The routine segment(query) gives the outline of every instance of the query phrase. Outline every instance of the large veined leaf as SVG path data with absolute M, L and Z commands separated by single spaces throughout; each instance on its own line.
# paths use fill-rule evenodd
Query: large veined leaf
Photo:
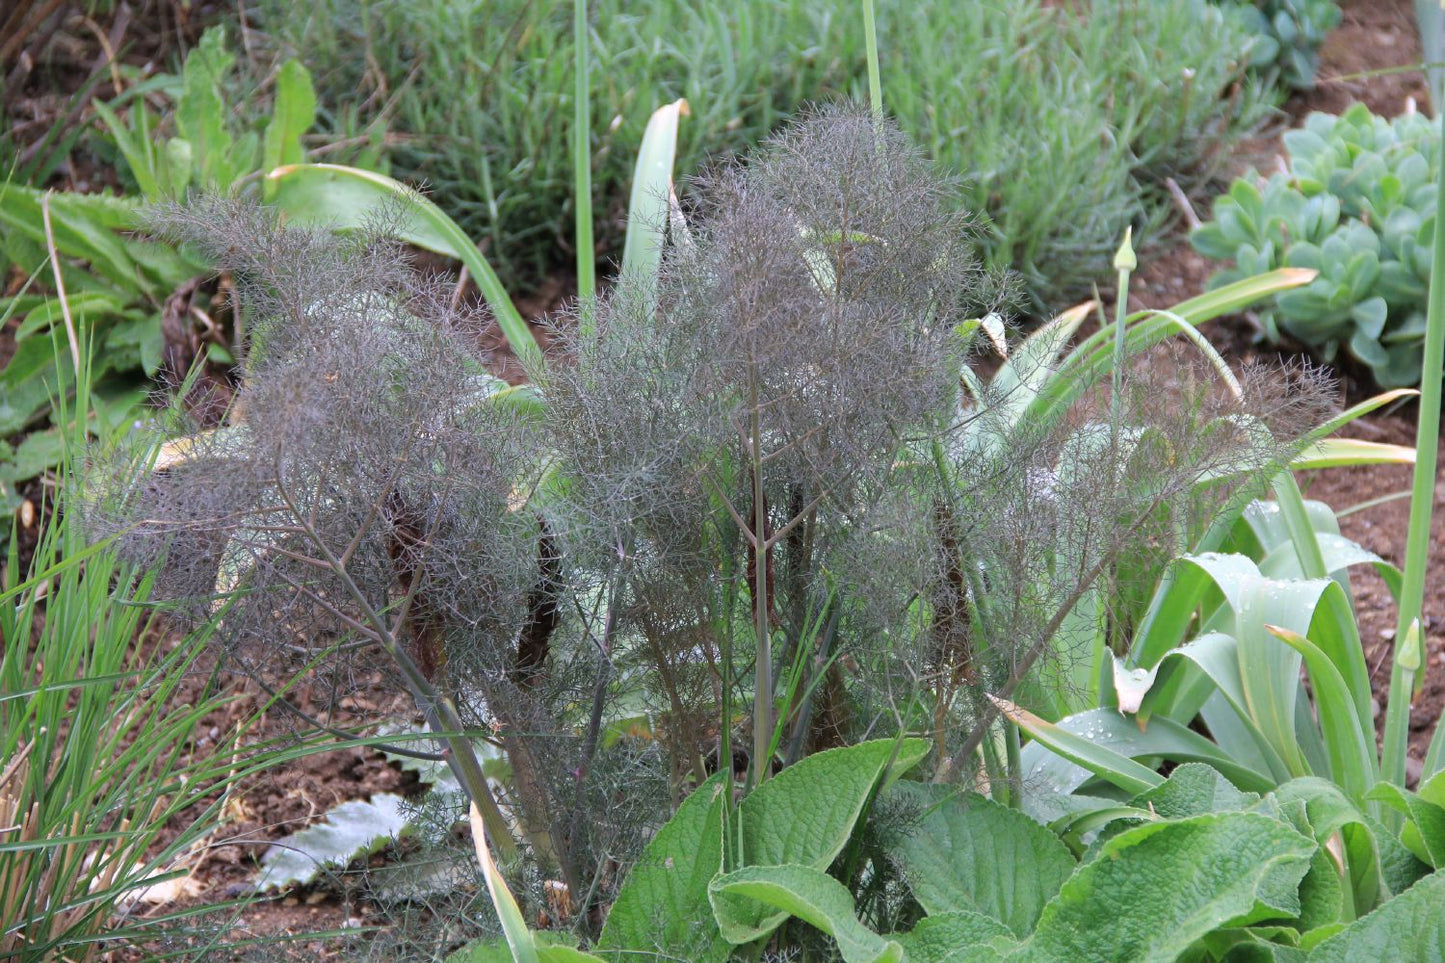
M 1401 841 L 1415 856 L 1435 869 L 1445 868 L 1445 804 L 1445 779 L 1437 774 L 1416 793 L 1383 781 L 1370 790 L 1368 798 L 1381 801 L 1405 815 L 1407 821 L 1401 831 Z
M 1103 844 L 1095 859 L 1079 868 L 1044 910 L 1037 928 L 1017 959 L 1036 961 L 1174 961 L 1193 943 L 1211 931 L 1296 912 L 1298 908 L 1277 905 L 1273 891 L 1282 874 L 1302 879 L 1315 844 L 1277 820 L 1255 813 L 1236 812 L 1199 816 L 1179 821 L 1150 823 L 1127 830 Z
M 618 894 L 598 943 L 598 954 L 620 962 L 643 950 L 696 961 L 727 959 L 730 950 L 713 919 L 713 907 L 731 899 L 726 893 L 709 895 L 708 884 L 723 868 L 723 779 L 716 775 L 691 795 L 650 843 Z M 824 871 L 845 845 L 867 802 L 884 776 L 894 777 L 918 762 L 929 749 L 925 739 L 873 741 L 814 754 L 762 784 L 746 797 L 738 811 L 740 860 L 743 866 L 799 865 Z M 746 927 L 758 937 L 772 931 L 789 916 L 755 901 L 741 899 L 726 909 L 734 937 Z
M 712 923 L 707 884 L 722 868 L 722 817 L 724 778 L 720 772 L 694 791 L 650 842 L 618 893 L 598 942 L 598 953 L 606 959 L 619 961 L 632 960 L 630 951 L 645 948 L 677 958 L 700 961 L 725 960 L 730 950 Z
M 845 845 L 870 795 L 887 772 L 894 779 L 926 756 L 930 744 L 923 739 L 882 739 L 813 754 L 768 780 L 746 797 L 740 807 L 742 826 L 742 851 L 740 855 L 742 865 L 779 865 L 790 862 L 825 870 Z
M 755 902 L 806 921 L 834 939 L 845 963 L 902 963 L 904 950 L 899 943 L 872 932 L 856 918 L 852 894 L 841 883 L 819 870 L 795 864 L 791 865 L 747 867 L 716 878 L 709 887 L 718 924 L 725 938 L 738 945 L 756 939 L 751 913 L 739 917 L 736 910 Z
M 993 963 L 1004 959 L 1018 947 L 1008 927 L 992 918 L 970 910 L 928 916 L 917 924 L 911 932 L 893 935 L 904 947 L 908 963 Z
M 976 794 L 959 794 L 954 787 L 901 782 L 890 791 L 921 809 L 924 815 L 896 850 L 912 892 L 929 916 L 958 911 L 975 911 L 1005 923 L 1020 939 L 1031 933 L 1044 905 L 1052 898 L 1077 866 L 1073 857 L 1056 835 L 1017 809 L 1008 808 Z
M 377 794 L 371 801 L 355 800 L 344 802 L 329 811 L 322 821 L 274 843 L 262 857 L 262 870 L 255 886 L 258 891 L 310 883 L 327 869 L 345 867 L 355 860 L 377 852 L 409 831 L 408 821 L 402 811 L 402 797 L 390 794 Z
M 1351 963 L 1355 961 L 1396 960 L 1427 961 L 1445 959 L 1445 873 L 1436 872 L 1318 945 L 1308 956 L 1310 963 Z
M 1148 810 L 1165 819 L 1178 819 L 1218 812 L 1243 811 L 1259 801 L 1260 796 L 1255 793 L 1242 792 L 1210 766 L 1198 763 L 1187 763 L 1177 766 L 1164 783 L 1135 797 L 1130 806 Z
M 922 739 L 883 739 L 817 753 L 788 768 L 755 789 L 739 806 L 741 843 L 739 857 L 742 866 L 797 864 L 820 870 L 826 869 L 842 850 L 880 781 L 895 778 L 917 763 L 928 752 L 929 743 Z M 787 913 L 770 911 L 756 903 L 731 908 L 735 934 L 750 926 L 755 938 L 765 936 L 786 920 Z M 713 906 L 730 899 L 726 894 L 713 895 Z
M 1252 963 L 1306 963 L 1307 954 L 1290 941 L 1298 939 L 1298 934 L 1289 927 L 1250 927 L 1222 929 L 1207 936 L 1193 950 L 1202 955 L 1196 956 L 1186 955 L 1181 957 L 1181 963 L 1202 963 L 1215 960 L 1246 960 Z
M 1386 870 L 1385 852 L 1400 853 L 1407 862 L 1410 858 L 1391 833 L 1383 830 L 1333 782 L 1317 777 L 1305 777 L 1287 781 L 1266 798 L 1284 814 L 1299 810 L 1308 829 L 1296 824 L 1303 832 L 1308 831 L 1323 846 L 1345 861 L 1354 912 L 1365 912 L 1381 898 L 1407 885 Z M 1408 876 L 1408 868 L 1404 876 L 1411 883 L 1420 876 L 1420 871 Z

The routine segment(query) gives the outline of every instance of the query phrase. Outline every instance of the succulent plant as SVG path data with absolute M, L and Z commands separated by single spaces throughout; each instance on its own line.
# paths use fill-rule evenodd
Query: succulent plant
M 1314 87 L 1319 58 L 1319 50 L 1329 32 L 1340 24 L 1343 12 L 1334 0 L 1222 0 L 1230 15 L 1257 38 L 1250 49 L 1250 68 L 1271 81 L 1298 91 Z
M 1210 279 L 1213 286 L 1282 266 L 1317 269 L 1319 276 L 1308 286 L 1280 295 L 1273 306 L 1260 314 L 1268 341 L 1294 338 L 1331 362 L 1341 349 L 1368 367 L 1380 386 L 1401 386 L 1417 382 L 1423 340 L 1440 152 L 1429 118 L 1415 112 L 1387 121 L 1360 104 L 1338 116 L 1316 113 L 1307 117 L 1304 127 L 1284 135 L 1288 169 L 1263 180 L 1258 174 L 1239 179 L 1213 205 L 1213 220 L 1192 232 L 1191 243 L 1204 256 L 1235 263 Z

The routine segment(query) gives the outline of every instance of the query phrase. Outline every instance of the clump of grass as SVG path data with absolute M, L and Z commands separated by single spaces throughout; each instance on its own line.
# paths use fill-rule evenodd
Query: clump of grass
M 1034 0 L 953 6 L 945 17 L 929 4 L 880 4 L 882 83 L 888 108 L 924 149 L 964 178 L 963 203 L 988 218 L 985 245 L 987 263 L 1020 271 L 1040 316 L 1106 273 L 1114 243 L 1127 227 L 1155 228 L 1171 214 L 1165 179 L 1172 178 L 1187 191 L 1207 182 L 1232 145 L 1261 121 L 1276 94 L 1245 73 L 1249 34 L 1204 2 L 1158 3 L 1147 0 L 1094 0 L 1089 3 L 1046 5 Z
M 879 42 L 890 109 L 917 144 L 964 180 L 963 205 L 989 220 L 981 240 L 989 265 L 1022 272 L 1038 312 L 1102 274 L 1113 241 L 1127 224 L 1157 223 L 1170 208 L 1163 183 L 1170 176 L 1188 189 L 1210 176 L 1213 161 L 1255 123 L 1272 94 L 1243 75 L 1250 38 L 1202 0 L 1184 4 L 1108 0 L 1054 9 L 1037 0 L 955 5 L 929 2 L 878 4 Z M 429 186 L 439 204 L 474 238 L 485 239 L 489 257 L 503 275 L 529 283 L 568 260 L 574 186 L 566 127 L 573 113 L 572 3 L 544 2 L 382 4 L 371 0 L 333 0 L 303 9 L 269 0 L 261 5 L 261 24 L 304 55 L 326 103 L 385 112 L 401 144 L 389 154 L 394 175 Z M 590 4 L 593 174 L 600 257 L 617 257 L 632 160 L 651 110 L 678 97 L 688 98 L 693 114 L 680 133 L 676 166 L 684 173 L 698 170 L 705 159 L 747 150 L 807 102 L 863 93 L 867 82 L 864 29 L 854 9 L 819 0 L 748 0 L 723 7 L 599 0 Z
M 394 175 L 430 187 L 438 203 L 475 239 L 488 244 L 487 255 L 508 280 L 530 284 L 567 261 L 572 243 L 574 180 L 568 135 L 574 113 L 572 0 L 433 1 L 411 4 L 380 3 L 375 0 L 332 0 L 304 8 L 269 1 L 259 6 L 260 25 L 303 54 L 326 104 L 387 112 L 390 130 L 402 141 L 389 155 Z M 834 6 L 803 0 L 748 2 L 721 6 L 599 0 L 590 6 L 592 101 L 590 115 L 598 247 L 603 257 L 618 258 L 633 162 L 651 111 L 680 97 L 689 100 L 693 114 L 679 134 L 678 169 L 696 171 L 708 156 L 746 150 L 806 100 L 845 93 L 861 58 L 862 43 Z

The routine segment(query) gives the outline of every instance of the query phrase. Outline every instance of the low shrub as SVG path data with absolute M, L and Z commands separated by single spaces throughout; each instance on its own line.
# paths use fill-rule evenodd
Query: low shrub
M 1319 396 L 1248 377 L 1221 392 L 1211 371 L 1181 363 L 1121 373 L 1107 408 L 1096 390 L 1135 353 L 1304 274 L 1285 272 L 1178 306 L 1171 316 L 1132 315 L 1065 352 L 1084 311 L 1038 332 L 985 384 L 964 367 L 970 338 L 1000 329 L 989 313 L 1000 287 L 978 262 L 955 197 L 899 132 L 868 113 L 832 108 L 790 127 L 763 152 L 710 178 L 692 224 L 674 223 L 669 245 L 650 275 L 632 275 L 557 329 L 570 360 L 530 359 L 535 387 L 513 389 L 483 373 L 469 337 L 478 318 L 453 304 L 450 289 L 410 278 L 391 244 L 297 228 L 231 203 L 168 213 L 164 222 L 240 278 L 252 334 L 265 349 L 248 351 L 239 423 L 162 447 L 163 469 L 136 485 L 129 469 L 162 439 L 137 433 L 87 481 L 95 531 L 121 533 L 127 557 L 162 565 L 155 588 L 177 613 L 211 625 L 238 665 L 305 672 L 338 696 L 372 678 L 411 693 L 499 858 L 530 908 L 570 893 L 553 915 L 589 928 L 667 809 L 666 794 L 737 781 L 741 840 L 728 868 L 764 862 L 762 818 L 806 773 L 861 754 L 872 760 L 844 798 L 869 799 L 898 742 L 897 771 L 928 756 L 940 781 L 980 770 L 1004 799 L 1017 792 L 1018 746 L 1003 739 L 987 692 L 1058 715 L 1097 701 L 1106 655 L 1120 630 L 1118 590 L 1170 543 L 1234 506 L 1298 453 L 1301 426 L 1315 421 Z M 775 853 L 821 872 L 842 849 L 863 811 L 843 803 L 828 837 Z M 503 749 L 508 766 L 486 770 L 467 729 Z M 296 881 L 271 859 L 265 884 Z
M 1198 228 L 1191 237 L 1194 247 L 1208 258 L 1232 261 L 1234 266 L 1217 273 L 1209 283 L 1218 284 L 1280 266 L 1312 268 L 1320 274 L 1309 286 L 1279 296 L 1274 306 L 1260 313 L 1266 339 L 1275 344 L 1290 336 L 1330 362 L 1344 353 L 1367 368 L 1381 387 L 1417 383 L 1424 335 L 1440 151 L 1431 120 L 1420 114 L 1406 114 L 1392 121 L 1374 115 L 1363 105 L 1356 105 L 1340 116 L 1313 113 L 1302 128 L 1286 134 L 1287 169 L 1262 181 L 1258 174 L 1240 178 L 1214 204 L 1212 221 Z
M 880 12 L 887 105 L 917 142 L 963 179 L 963 203 L 987 218 L 984 244 L 989 264 L 1019 271 L 1032 295 L 1034 313 L 1046 316 L 1049 303 L 1081 292 L 1107 269 L 1114 242 L 1129 224 L 1159 224 L 1169 210 L 1164 180 L 1171 177 L 1188 189 L 1208 180 L 1220 155 L 1262 116 L 1273 94 L 1243 72 L 1251 41 L 1248 33 L 1201 0 L 1173 5 L 1136 0 L 1098 0 L 1080 8 L 1049 8 L 1033 0 L 955 6 L 945 18 L 927 4 L 886 5 Z

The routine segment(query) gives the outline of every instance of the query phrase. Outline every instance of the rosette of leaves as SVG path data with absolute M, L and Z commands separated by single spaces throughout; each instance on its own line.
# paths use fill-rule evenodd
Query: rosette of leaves
M 1295 338 L 1327 361 L 1334 361 L 1343 346 L 1348 355 L 1369 368 L 1376 382 L 1385 387 L 1408 385 L 1418 380 L 1419 358 L 1423 343 L 1439 153 L 1428 118 L 1411 113 L 1390 121 L 1376 116 L 1361 104 L 1341 115 L 1311 114 L 1303 128 L 1285 134 L 1289 169 L 1261 182 L 1257 176 L 1238 179 L 1214 205 L 1212 221 L 1195 230 L 1190 240 L 1207 257 L 1235 262 L 1210 280 L 1212 287 L 1280 266 L 1316 269 L 1320 274 L 1309 286 L 1279 296 L 1274 306 L 1260 313 L 1267 341 Z
M 1256 40 L 1250 48 L 1250 68 L 1272 82 L 1296 90 L 1307 90 L 1314 86 L 1319 60 L 1319 50 L 1329 32 L 1340 24 L 1343 12 L 1334 0 L 1256 0 L 1252 3 L 1229 0 L 1227 14 L 1252 34 Z

